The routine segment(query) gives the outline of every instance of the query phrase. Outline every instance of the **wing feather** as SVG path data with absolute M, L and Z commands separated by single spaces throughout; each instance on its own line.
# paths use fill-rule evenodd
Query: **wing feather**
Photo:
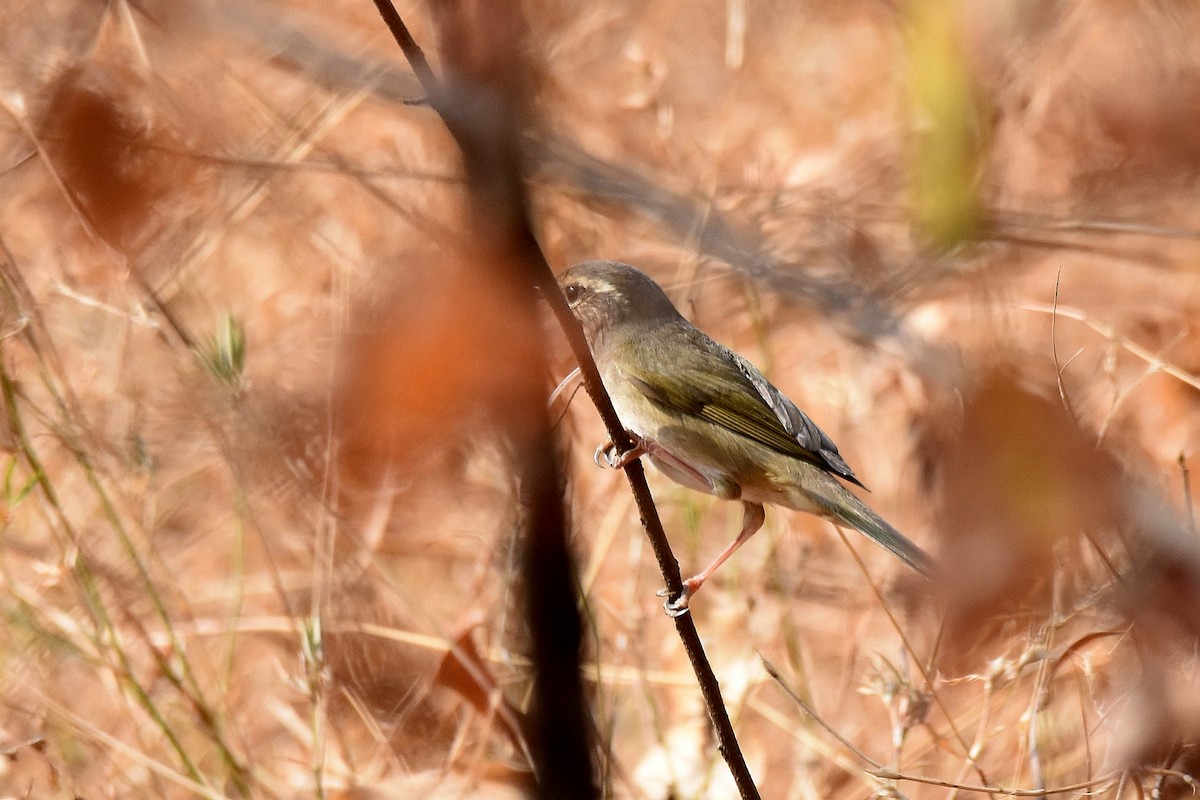
M 646 398 L 659 405 L 706 420 L 784 454 L 810 462 L 856 485 L 862 485 L 828 436 L 804 413 L 765 378 L 751 363 L 725 348 L 709 340 L 687 349 L 688 358 L 672 364 L 671 374 L 652 373 L 636 364 L 622 363 L 621 372 Z

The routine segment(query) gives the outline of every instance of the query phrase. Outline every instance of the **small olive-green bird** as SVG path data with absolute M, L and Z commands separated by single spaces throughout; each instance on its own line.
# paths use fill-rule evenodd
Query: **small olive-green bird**
M 600 448 L 610 466 L 620 468 L 643 454 L 668 477 L 684 486 L 744 504 L 744 518 L 739 536 L 708 567 L 685 582 L 683 595 L 665 605 L 672 617 L 686 612 L 690 600 L 714 571 L 760 528 L 765 519 L 765 502 L 803 511 L 855 528 L 925 575 L 932 573 L 933 563 L 928 555 L 851 493 L 841 481 L 863 486 L 825 433 L 745 359 L 710 338 L 679 313 L 659 285 L 637 268 L 616 262 L 590 261 L 572 267 L 558 279 L 565 297 L 582 325 L 604 383 L 621 420 L 637 444 L 630 453 L 613 453 L 610 445 Z

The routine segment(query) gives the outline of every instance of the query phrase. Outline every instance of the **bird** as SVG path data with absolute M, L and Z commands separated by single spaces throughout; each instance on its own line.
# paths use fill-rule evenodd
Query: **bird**
M 866 489 L 826 434 L 750 362 L 692 325 L 675 307 L 663 289 L 649 275 L 626 263 L 596 260 L 573 265 L 559 276 L 559 286 L 582 329 L 612 403 L 635 446 L 618 453 L 610 441 L 596 450 L 596 461 L 617 469 L 644 455 L 667 478 L 692 489 L 743 504 L 741 533 L 708 566 L 684 582 L 681 595 L 664 603 L 668 616 L 687 614 L 692 598 L 719 567 L 764 524 L 766 503 L 804 511 L 859 531 L 928 578 L 934 571 L 934 559 L 849 491 L 845 483 Z

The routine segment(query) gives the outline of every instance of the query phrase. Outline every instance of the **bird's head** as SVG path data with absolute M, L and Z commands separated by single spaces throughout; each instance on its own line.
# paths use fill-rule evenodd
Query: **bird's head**
M 679 314 L 661 287 L 643 272 L 626 264 L 609 261 L 588 261 L 573 266 L 559 277 L 559 283 L 574 313 L 581 323 L 594 349 L 615 325 L 641 325 L 658 323 L 679 318 Z

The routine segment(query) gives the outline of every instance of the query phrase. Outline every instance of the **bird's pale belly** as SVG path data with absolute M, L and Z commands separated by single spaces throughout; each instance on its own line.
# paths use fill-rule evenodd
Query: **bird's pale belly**
M 757 466 L 748 466 L 747 454 L 741 451 L 743 471 L 737 472 L 717 466 L 707 454 L 699 455 L 693 450 L 679 447 L 669 434 L 661 439 L 644 438 L 650 462 L 661 472 L 674 481 L 689 488 L 730 500 L 737 499 L 753 503 L 774 504 L 825 516 L 825 509 L 810 500 L 805 492 L 786 476 L 769 474 Z M 767 453 L 777 465 L 781 459 L 777 454 Z M 754 449 L 759 446 L 747 442 L 744 449 Z

